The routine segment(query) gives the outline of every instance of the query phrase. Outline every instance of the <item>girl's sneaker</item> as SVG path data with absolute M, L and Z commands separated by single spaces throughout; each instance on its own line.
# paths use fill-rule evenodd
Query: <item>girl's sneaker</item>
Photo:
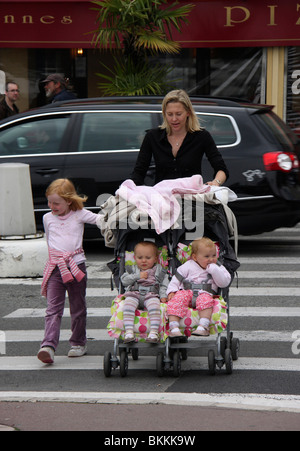
M 54 349 L 51 347 L 42 347 L 38 353 L 37 358 L 41 361 L 46 364 L 53 364 L 54 362 Z
M 72 358 L 75 357 L 79 357 L 84 356 L 87 352 L 87 347 L 86 345 L 84 346 L 71 346 L 71 348 L 68 354 L 68 357 Z

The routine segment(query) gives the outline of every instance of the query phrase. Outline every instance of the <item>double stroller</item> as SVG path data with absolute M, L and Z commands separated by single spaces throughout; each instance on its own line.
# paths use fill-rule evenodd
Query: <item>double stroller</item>
M 209 374 L 213 375 L 224 366 L 227 374 L 231 374 L 233 369 L 233 361 L 238 359 L 240 343 L 238 339 L 233 337 L 230 326 L 230 314 L 229 287 L 220 290 L 216 297 L 210 327 L 210 337 L 191 339 L 192 332 L 197 328 L 199 322 L 198 311 L 190 308 L 186 317 L 180 321 L 180 328 L 183 337 L 172 338 L 168 337 L 169 327 L 167 316 L 167 304 L 161 304 L 161 319 L 159 331 L 159 343 L 153 344 L 145 341 L 150 330 L 150 323 L 147 311 L 143 311 L 139 307 L 136 312 L 134 328 L 136 342 L 124 343 L 125 332 L 123 323 L 124 289 L 120 279 L 127 267 L 135 264 L 133 249 L 138 242 L 145 241 L 152 241 L 158 246 L 160 254 L 159 262 L 168 272 L 170 280 L 178 267 L 189 259 L 191 251 L 190 244 L 197 236 L 190 240 L 191 231 L 184 225 L 192 222 L 186 221 L 178 227 L 173 227 L 158 235 L 151 227 L 149 219 L 149 228 L 141 228 L 132 230 L 129 226 L 115 230 L 115 251 L 114 260 L 107 265 L 112 272 L 112 281 L 118 289 L 118 295 L 113 301 L 111 309 L 112 315 L 107 327 L 109 335 L 114 339 L 113 351 L 105 351 L 103 365 L 105 377 L 110 377 L 113 370 L 120 369 L 120 374 L 123 378 L 128 375 L 129 357 L 130 353 L 133 360 L 138 360 L 140 350 L 147 355 L 155 355 L 157 375 L 161 377 L 171 372 L 175 378 L 181 375 L 181 363 L 188 358 L 188 351 L 199 348 L 208 348 L 207 356 Z M 231 274 L 231 284 L 240 265 L 236 256 L 236 252 L 231 245 L 230 240 L 233 236 L 237 246 L 237 229 L 228 221 L 228 210 L 235 219 L 228 207 L 220 203 L 213 204 L 203 203 L 203 235 L 209 238 L 215 242 L 219 251 L 219 260 Z M 195 216 L 196 202 L 192 201 L 192 208 L 188 209 L 190 215 Z

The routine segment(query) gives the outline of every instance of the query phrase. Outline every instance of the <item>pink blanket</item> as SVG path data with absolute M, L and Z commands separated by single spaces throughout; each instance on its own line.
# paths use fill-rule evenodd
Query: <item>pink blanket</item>
M 176 222 L 180 214 L 181 209 L 178 201 L 174 195 L 178 195 L 182 197 L 186 194 L 201 194 L 210 191 L 210 186 L 203 184 L 203 178 L 199 175 L 195 175 L 190 177 L 163 181 L 152 187 L 144 186 L 138 186 L 131 180 L 125 180 L 115 194 L 124 199 L 129 203 L 134 205 L 143 213 L 149 215 L 153 222 L 157 233 L 160 234 L 172 227 Z

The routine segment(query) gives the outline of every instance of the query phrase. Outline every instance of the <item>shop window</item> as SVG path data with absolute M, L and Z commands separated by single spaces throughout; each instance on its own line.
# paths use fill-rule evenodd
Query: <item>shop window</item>
M 161 57 L 160 60 L 172 65 L 173 69 L 169 76 L 170 82 L 175 89 L 184 89 L 191 95 L 205 95 L 219 97 L 232 97 L 255 103 L 265 103 L 264 90 L 265 76 L 264 53 L 262 48 L 206 48 L 202 49 L 182 49 L 179 55 L 173 56 Z
M 288 59 L 287 82 L 287 91 L 286 96 L 287 100 L 286 107 L 286 120 L 287 124 L 291 127 L 298 136 L 300 136 L 300 47 L 288 47 Z

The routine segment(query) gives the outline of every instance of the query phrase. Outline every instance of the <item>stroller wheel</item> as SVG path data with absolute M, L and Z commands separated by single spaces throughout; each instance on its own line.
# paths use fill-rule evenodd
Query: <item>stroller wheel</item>
M 163 377 L 164 375 L 164 370 L 165 366 L 164 361 L 164 356 L 163 352 L 159 352 L 157 355 L 156 363 L 157 373 L 158 377 Z
M 220 353 L 224 360 L 225 356 L 225 352 L 227 345 L 227 341 L 226 337 L 221 337 L 220 340 Z
M 137 348 L 133 348 L 131 351 L 133 360 L 135 360 L 135 361 L 139 359 L 139 349 Z
M 238 338 L 233 338 L 231 342 L 231 346 L 232 356 L 233 361 L 234 361 L 238 360 L 239 356 L 240 344 L 240 342 Z
M 225 361 L 226 373 L 229 375 L 231 375 L 233 370 L 233 362 L 232 357 L 231 350 L 227 348 L 225 351 Z
M 179 377 L 181 374 L 181 354 L 179 350 L 177 350 L 174 352 L 173 359 L 173 371 L 174 377 Z
M 211 375 L 215 375 L 216 373 L 216 367 L 215 354 L 214 350 L 210 349 L 208 353 L 208 362 L 209 374 Z
M 128 355 L 126 351 L 127 350 L 122 350 L 120 354 L 120 373 L 121 377 L 126 377 L 128 373 Z
M 112 366 L 111 361 L 111 353 L 107 351 L 106 353 L 105 351 L 103 362 L 104 374 L 106 377 L 110 377 L 111 375 Z

